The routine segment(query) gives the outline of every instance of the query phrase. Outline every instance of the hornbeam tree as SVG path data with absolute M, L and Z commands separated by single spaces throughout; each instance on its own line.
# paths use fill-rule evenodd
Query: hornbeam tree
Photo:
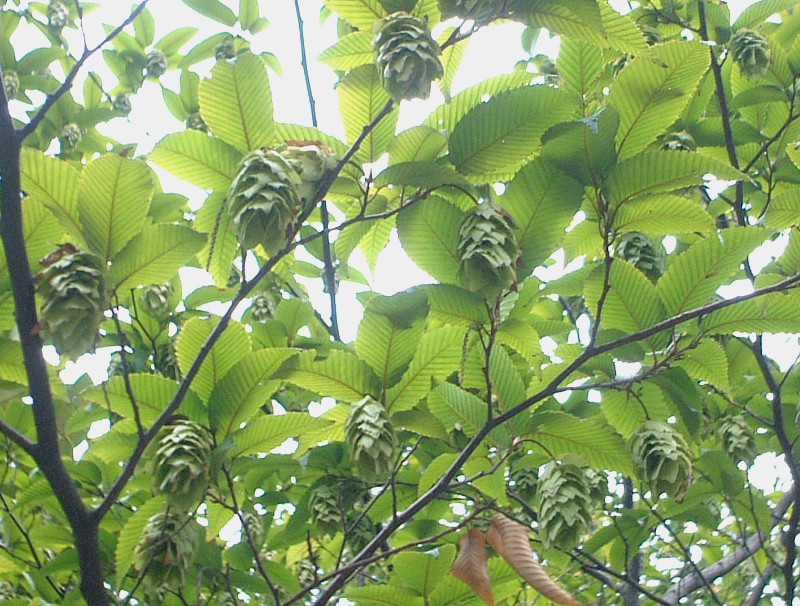
M 83 0 L 0 2 L 0 441 L 0 601 L 7 604 L 474 606 L 518 604 L 797 604 L 798 597 L 800 334 L 800 12 L 793 0 L 760 0 L 734 17 L 720 0 L 643 0 L 626 4 L 598 0 L 294 0 L 297 29 L 279 33 L 268 28 L 279 3 L 250 0 L 140 0 L 119 23 L 105 24 Z M 516 68 L 457 90 L 457 75 L 475 71 L 465 50 L 475 33 L 521 32 L 523 45 Z M 371 289 L 379 258 L 396 236 L 407 257 L 431 279 L 390 297 Z M 170 114 L 181 124 L 151 147 L 111 137 L 123 123 L 145 132 L 141 118 Z M 273 95 L 288 95 L 312 117 L 291 124 L 274 119 Z M 340 331 L 346 284 L 359 288 L 357 336 Z M 304 33 L 319 20 L 332 38 L 314 65 Z M 316 109 L 337 105 L 342 128 L 332 134 L 317 125 Z M 270 35 L 303 58 L 297 65 L 261 49 Z M 300 91 L 277 85 L 280 69 L 299 75 Z M 538 54 L 548 34 L 560 38 L 558 53 Z M 325 66 L 337 86 L 329 91 L 314 79 Z M 160 31 L 191 16 L 205 25 Z M 409 129 L 397 117 L 428 108 Z

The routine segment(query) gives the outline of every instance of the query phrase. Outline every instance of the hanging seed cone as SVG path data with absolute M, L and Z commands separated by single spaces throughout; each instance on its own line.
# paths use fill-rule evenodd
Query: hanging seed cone
M 651 489 L 656 497 L 664 492 L 671 497 L 680 498 L 690 485 L 692 466 L 691 452 L 683 436 L 669 425 L 660 421 L 648 420 L 633 433 L 630 439 L 630 445 L 637 474 L 645 486 Z
M 69 356 L 74 359 L 94 348 L 107 303 L 105 264 L 98 256 L 91 252 L 78 249 L 70 245 L 63 245 L 60 250 L 50 254 L 41 263 L 46 267 L 36 276 L 37 290 L 44 302 L 41 311 L 41 323 L 45 340 L 53 344 L 60 354 Z
M 451 568 L 451 574 L 471 587 L 482 600 L 489 606 L 494 606 L 495 602 L 491 587 L 491 580 L 489 576 L 487 567 L 488 557 L 488 551 L 486 547 L 486 536 L 480 529 L 474 528 L 461 535 L 459 553 Z
M 3 84 L 6 96 L 8 100 L 12 100 L 18 95 L 20 88 L 20 81 L 17 72 L 9 70 L 3 73 Z
M 74 149 L 82 141 L 82 132 L 79 126 L 74 123 L 69 123 L 64 125 L 59 133 L 58 138 L 61 145 L 61 151 L 64 152 Z
M 343 523 L 342 513 L 337 492 L 333 486 L 321 485 L 312 490 L 309 500 L 309 509 L 312 521 L 322 532 L 333 535 L 338 531 L 342 529 Z
M 359 401 L 353 403 L 345 426 L 345 437 L 349 452 L 351 462 L 359 475 L 367 479 L 382 479 L 389 475 L 393 469 L 397 446 L 397 439 L 387 412 L 384 406 L 369 395 Z
M 592 504 L 589 484 L 583 469 L 576 465 L 567 463 L 548 466 L 540 482 L 537 493 L 537 507 L 539 515 L 539 535 L 546 548 L 557 545 L 567 549 L 576 545 L 591 521 Z
M 144 288 L 140 297 L 140 304 L 143 312 L 155 318 L 164 318 L 170 313 L 170 300 L 173 290 L 172 284 L 167 283 L 161 284 L 153 284 Z
M 640 232 L 628 232 L 619 239 L 615 247 L 615 255 L 633 265 L 647 276 L 651 281 L 656 282 L 663 274 L 665 270 L 665 252 L 661 244 L 656 245 L 649 237 Z
M 499 512 L 492 517 L 491 526 L 486 537 L 491 546 L 513 567 L 515 571 L 535 589 L 544 596 L 553 602 L 567 606 L 582 606 L 571 594 L 559 587 L 556 583 L 544 570 L 534 556 L 530 545 L 528 528 L 514 521 Z
M 457 252 L 459 257 L 458 276 L 464 286 L 469 290 L 482 296 L 488 300 L 494 300 L 504 290 L 512 287 L 516 282 L 515 268 L 520 253 L 514 230 L 513 220 L 502 208 L 490 201 L 469 210 L 460 225 Z
M 169 502 L 179 509 L 189 509 L 195 506 L 207 489 L 210 478 L 209 462 L 213 443 L 212 436 L 202 425 L 188 420 L 180 420 L 168 427 L 166 433 L 159 439 L 153 463 L 153 487 L 156 492 L 166 495 Z
M 69 23 L 69 8 L 64 3 L 59 0 L 51 0 L 48 6 L 47 11 L 48 26 L 55 30 L 60 30 Z
M 723 444 L 724 449 L 734 463 L 741 461 L 745 462 L 748 466 L 752 464 L 756 455 L 756 448 L 753 434 L 743 415 L 739 414 L 733 415 L 726 415 L 721 421 L 718 428 L 718 434 Z
M 165 54 L 160 49 L 154 49 L 146 56 L 145 72 L 145 76 L 157 79 L 167 71 L 168 67 L 168 60 Z
M 201 529 L 187 514 L 169 512 L 159 513 L 150 518 L 144 530 L 142 537 L 134 548 L 134 567 L 140 572 L 147 571 L 144 582 L 150 587 L 157 587 L 169 584 L 183 584 L 186 572 L 194 561 L 201 538 Z
M 315 195 L 325 177 L 335 168 L 338 162 L 338 158 L 334 151 L 328 146 L 318 142 L 296 142 L 308 144 L 296 145 L 291 143 L 280 153 L 287 162 L 295 171 L 301 179 L 301 183 L 298 187 L 298 192 L 306 211 L 316 202 Z
M 419 98 L 428 99 L 432 81 L 443 76 L 444 71 L 439 58 L 442 50 L 432 37 L 425 21 L 403 12 L 395 12 L 375 24 L 376 34 L 372 44 L 380 74 L 384 87 L 395 100 Z
M 241 244 L 250 250 L 260 243 L 269 254 L 273 255 L 286 245 L 301 204 L 298 189 L 302 182 L 299 176 L 278 152 L 267 149 L 260 149 L 248 153 L 240 162 L 237 174 L 230 187 L 228 207 Z
M 730 43 L 730 52 L 744 75 L 748 78 L 757 80 L 763 77 L 768 71 L 771 58 L 771 51 L 766 38 L 754 30 L 748 29 L 740 29 L 734 35 Z
M 664 138 L 661 149 L 673 151 L 690 151 L 694 152 L 697 148 L 695 140 L 691 134 L 685 131 L 675 131 L 667 134 Z

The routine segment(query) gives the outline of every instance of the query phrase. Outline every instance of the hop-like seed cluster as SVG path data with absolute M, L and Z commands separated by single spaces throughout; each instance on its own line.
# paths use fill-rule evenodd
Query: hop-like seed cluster
M 273 255 L 285 246 L 292 234 L 291 229 L 301 206 L 298 188 L 302 182 L 297 173 L 279 152 L 267 149 L 259 149 L 249 153 L 243 158 L 230 188 L 228 198 L 228 208 L 240 242 L 245 248 L 250 249 L 261 243 L 268 254 Z
M 44 268 L 37 276 L 37 289 L 43 300 L 41 319 L 45 339 L 54 345 L 60 354 L 75 358 L 93 349 L 104 314 L 107 303 L 105 264 L 98 256 L 91 252 L 64 245 L 59 252 L 49 255 L 43 262 Z
M 757 80 L 766 75 L 771 59 L 771 51 L 766 38 L 754 30 L 748 29 L 740 29 L 733 36 L 730 43 L 730 52 L 744 75 L 748 78 Z
M 120 93 L 113 98 L 112 103 L 112 109 L 126 116 L 131 112 L 132 106 L 129 95 L 125 93 Z
M 458 276 L 464 286 L 469 290 L 482 296 L 488 300 L 493 300 L 504 290 L 513 286 L 516 281 L 515 268 L 520 252 L 515 233 L 513 219 L 499 206 L 491 202 L 486 202 L 469 210 L 460 225 L 457 252 L 459 257 Z
M 144 288 L 140 297 L 140 305 L 143 312 L 155 318 L 160 319 L 165 318 L 170 311 L 170 298 L 173 292 L 173 288 L 171 284 L 167 283 L 150 285 Z
M 327 485 L 321 485 L 312 490 L 309 499 L 309 509 L 312 521 L 323 533 L 333 534 L 342 529 L 343 518 L 338 493 L 335 487 Z
M 16 598 L 17 596 L 16 590 L 12 584 L 6 581 L 0 581 L 0 602 L 11 600 Z
M 16 71 L 9 70 L 3 72 L 3 84 L 6 96 L 8 100 L 14 99 L 18 95 L 20 88 L 20 82 L 19 77 Z
M 512 460 L 509 474 L 509 478 L 513 484 L 513 491 L 528 502 L 532 502 L 536 494 L 539 481 L 539 471 L 538 467 L 522 466 L 517 460 Z
M 299 195 L 306 209 L 315 202 L 314 195 L 327 174 L 337 166 L 338 158 L 334 151 L 324 144 L 310 144 L 300 146 L 290 145 L 280 153 L 283 157 L 299 176 L 301 180 L 298 190 Z
M 311 584 L 316 580 L 317 576 L 316 567 L 310 558 L 303 558 L 298 560 L 296 565 L 297 571 L 297 578 L 301 585 L 302 586 L 306 586 Z
M 665 150 L 674 151 L 689 151 L 694 152 L 697 148 L 696 143 L 692 135 L 685 131 L 675 131 L 667 134 L 664 138 L 661 148 Z
M 602 506 L 608 493 L 608 478 L 606 472 L 589 467 L 584 467 L 583 471 L 589 490 L 589 495 L 593 503 Z
M 215 60 L 220 61 L 229 60 L 235 58 L 236 55 L 233 41 L 228 40 L 219 44 L 215 47 Z
M 727 415 L 721 419 L 718 428 L 718 434 L 722 442 L 724 449 L 734 463 L 741 461 L 745 462 L 749 467 L 753 462 L 756 455 L 756 448 L 753 433 L 743 415 L 739 414 Z
M 653 46 L 660 43 L 664 41 L 662 34 L 656 29 L 645 25 L 638 25 L 641 31 L 646 42 L 649 46 Z
M 6 98 L 10 100 L 15 98 L 19 93 L 19 75 L 14 71 L 9 70 L 9 71 L 3 73 L 3 87 L 6 92 Z
M 618 239 L 615 249 L 615 255 L 633 265 L 654 282 L 658 280 L 663 274 L 665 269 L 665 252 L 661 244 L 656 245 L 649 237 L 640 232 L 628 232 Z
M 467 20 L 486 21 L 490 19 L 497 11 L 498 3 L 494 0 L 439 0 L 439 5 L 443 20 L 455 17 Z
M 48 26 L 55 30 L 60 30 L 69 23 L 69 8 L 60 0 L 51 0 L 48 6 L 47 11 Z
M 170 341 L 159 344 L 156 349 L 154 357 L 154 368 L 166 378 L 177 380 L 181 377 L 179 366 L 175 355 L 174 346 L 174 336 Z
M 547 467 L 538 487 L 537 504 L 540 537 L 547 548 L 557 545 L 566 550 L 576 545 L 591 521 L 592 501 L 590 494 L 590 487 L 583 469 L 577 465 L 565 463 L 561 464 L 552 464 Z
M 683 436 L 669 425 L 659 421 L 648 420 L 633 433 L 630 439 L 630 446 L 638 476 L 645 486 L 651 490 L 655 496 L 665 493 L 671 497 L 680 498 L 688 488 L 691 481 L 692 462 L 691 453 Z
M 163 75 L 168 70 L 168 60 L 164 52 L 158 49 L 154 49 L 146 56 L 145 71 L 145 76 L 156 79 Z
M 345 437 L 348 447 L 351 462 L 359 475 L 367 479 L 383 479 L 392 471 L 397 447 L 397 439 L 386 409 L 383 405 L 369 395 L 357 402 L 353 403 L 345 426 Z
M 197 130 L 203 132 L 207 132 L 208 128 L 206 124 L 202 118 L 199 112 L 194 112 L 189 115 L 186 120 L 185 123 L 186 128 L 192 130 Z
M 184 513 L 167 512 L 159 513 L 150 518 L 144 530 L 142 537 L 134 548 L 134 566 L 140 572 L 147 571 L 145 582 L 149 588 L 167 585 L 182 585 L 186 574 L 194 561 L 201 538 L 201 528 Z
M 264 537 L 264 528 L 261 517 L 257 514 L 252 512 L 242 512 L 242 516 L 249 532 L 251 538 L 256 545 L 260 545 Z M 244 528 L 242 530 L 242 541 L 246 541 L 246 534 Z
M 82 139 L 82 132 L 80 127 L 74 123 L 69 123 L 63 126 L 58 136 L 59 141 L 61 145 L 61 151 L 63 152 L 72 150 L 78 146 Z
M 153 487 L 156 492 L 166 495 L 169 502 L 177 508 L 187 510 L 195 506 L 202 497 L 209 484 L 210 470 L 209 466 L 213 440 L 209 431 L 197 423 L 187 420 L 179 420 L 168 428 L 158 441 L 153 463 Z
M 275 299 L 268 293 L 260 293 L 253 298 L 250 308 L 253 321 L 261 323 L 265 323 L 273 317 L 275 311 L 276 305 Z
M 419 98 L 428 99 L 432 81 L 443 76 L 443 69 L 439 56 L 442 50 L 432 37 L 425 21 L 403 12 L 395 12 L 375 24 L 376 34 L 372 43 L 383 86 L 395 100 Z

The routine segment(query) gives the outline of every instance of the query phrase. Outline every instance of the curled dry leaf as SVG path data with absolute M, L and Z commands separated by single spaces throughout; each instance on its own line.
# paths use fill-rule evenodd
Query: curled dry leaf
M 491 588 L 491 581 L 487 569 L 488 553 L 485 534 L 479 528 L 474 528 L 462 535 L 460 541 L 460 551 L 451 569 L 451 574 L 471 587 L 482 600 L 490 606 L 495 606 L 494 597 Z
M 486 535 L 487 539 L 492 546 L 514 569 L 525 580 L 535 589 L 552 601 L 567 606 L 581 606 L 581 602 L 576 601 L 574 597 L 556 584 L 554 580 L 546 573 L 534 556 L 529 542 L 529 529 L 525 526 L 514 521 L 502 514 L 497 513 L 492 517 L 490 529 Z

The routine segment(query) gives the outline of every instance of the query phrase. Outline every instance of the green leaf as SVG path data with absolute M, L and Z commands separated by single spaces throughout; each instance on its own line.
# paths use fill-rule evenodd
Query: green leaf
M 169 281 L 177 272 L 177 268 L 190 261 L 202 247 L 206 240 L 205 236 L 185 226 L 173 224 L 158 224 L 145 227 L 113 258 L 110 273 L 110 282 L 114 291 L 120 294 L 138 286 Z
M 380 388 L 376 377 L 371 368 L 351 353 L 339 350 L 332 350 L 326 359 L 315 361 L 316 351 L 305 352 L 292 363 L 291 367 L 281 377 L 301 387 L 335 399 L 347 402 L 354 402 L 369 394 L 376 396 Z
M 463 288 L 445 284 L 437 284 L 421 287 L 428 297 L 430 306 L 429 327 L 434 328 L 449 325 L 455 325 L 465 327 L 486 325 L 489 321 L 485 302 L 482 298 Z
M 236 173 L 238 164 L 242 157 L 241 153 L 221 140 L 195 130 L 188 130 L 183 132 L 168 135 L 160 141 L 148 159 L 177 177 L 204 189 L 226 191 Z
M 21 169 L 22 189 L 43 204 L 53 213 L 76 244 L 80 245 L 86 242 L 82 226 L 78 218 L 78 189 L 79 171 L 67 162 L 46 156 L 40 151 L 24 146 L 21 156 Z
M 530 11 L 527 21 L 528 25 L 534 27 L 543 27 L 554 33 L 591 43 L 602 48 L 611 48 L 634 54 L 644 51 L 647 47 L 641 33 L 631 19 L 618 13 L 604 2 L 599 4 L 600 14 L 597 13 L 597 6 L 592 10 L 580 10 L 576 3 L 565 0 L 530 0 L 526 4 L 526 11 Z
M 34 272 L 38 266 L 39 261 L 54 249 L 54 244 L 64 241 L 65 230 L 54 214 L 42 203 L 36 198 L 28 197 L 22 203 L 24 234 L 28 256 Z M 4 251 L 0 248 L 0 276 L 8 276 L 8 267 Z M 4 329 L 10 329 L 16 321 L 11 317 L 11 325 Z
M 562 39 L 556 65 L 561 78 L 561 82 L 564 89 L 575 94 L 582 99 L 592 91 L 604 68 L 603 54 L 601 48 L 588 42 L 566 37 Z
M 130 373 L 129 379 L 139 413 L 142 424 L 147 428 L 155 422 L 174 397 L 178 387 L 176 382 L 161 376 L 141 373 Z M 135 419 L 135 411 L 122 376 L 115 376 L 102 386 L 96 387 L 88 392 L 86 397 L 99 404 L 108 405 L 113 412 L 127 419 Z M 186 396 L 193 398 L 193 393 Z
M 265 64 L 260 57 L 248 52 L 237 56 L 236 62 L 221 61 L 216 63 L 210 79 L 203 80 L 199 86 L 198 95 L 202 117 L 214 135 L 242 152 L 248 152 L 274 143 L 274 127 L 271 90 Z
M 259 20 L 260 15 L 259 11 L 258 0 L 240 0 L 239 5 L 239 22 L 241 25 L 242 29 L 247 30 Z
M 730 391 L 730 385 L 728 371 L 728 361 L 724 350 L 716 341 L 709 339 L 703 339 L 697 346 L 683 353 L 676 362 L 676 366 L 682 368 L 692 378 L 718 387 L 725 391 Z
M 154 188 L 150 170 L 144 162 L 125 158 L 112 154 L 106 154 L 88 164 L 81 172 L 78 188 L 80 218 L 84 226 L 88 247 L 107 261 L 111 260 L 144 226 Z
M 646 197 L 628 202 L 620 208 L 615 218 L 614 224 L 615 230 L 619 233 L 634 231 L 640 231 L 655 238 L 668 234 L 677 234 L 694 233 L 709 234 L 716 230 L 716 225 L 713 217 L 695 201 L 678 195 L 662 195 Z
M 612 87 L 608 102 L 617 109 L 620 117 L 620 126 L 616 139 L 620 158 L 628 158 L 640 152 L 678 118 L 689 102 L 709 66 L 710 54 L 706 45 L 679 40 L 656 45 L 648 52 L 637 56 L 622 72 Z
M 387 13 L 385 9 L 378 0 L 324 0 L 325 6 L 347 21 L 353 26 L 370 33 L 374 22 L 384 17 Z
M 446 577 L 452 564 L 455 554 L 455 545 L 444 545 L 433 551 L 423 552 L 406 551 L 393 558 L 393 569 L 391 577 L 392 584 L 410 588 L 422 596 L 428 596 L 432 592 L 436 585 Z
M 671 262 L 657 285 L 657 290 L 669 314 L 674 315 L 703 305 L 709 302 L 715 291 L 734 275 L 748 254 L 767 238 L 770 232 L 757 227 L 727 229 L 718 235 L 712 236 L 697 242 Z
M 370 585 L 372 586 L 355 587 L 347 589 L 344 596 L 349 600 L 354 602 L 359 606 L 424 606 L 423 597 L 410 590 L 392 585 Z
M 485 401 L 453 384 L 444 382 L 438 385 L 431 391 L 428 397 L 428 408 L 448 429 L 456 429 L 461 431 L 469 437 L 474 436 L 483 426 L 487 420 L 487 409 Z
M 223 193 L 214 192 L 206 200 L 202 207 L 198 210 L 195 225 L 197 231 L 209 234 L 205 244 L 198 254 L 198 259 L 204 268 L 208 270 L 219 288 L 227 288 L 227 284 L 233 263 L 239 252 L 239 246 L 237 237 L 231 225 L 231 216 L 226 207 L 227 199 Z
M 607 293 L 602 311 L 602 327 L 620 329 L 631 334 L 652 326 L 664 318 L 664 312 L 655 287 L 643 273 L 631 264 L 621 260 L 613 260 L 609 278 L 610 289 Z M 598 302 L 604 291 L 603 285 L 605 272 L 603 267 L 598 267 L 590 276 L 586 286 L 586 302 L 593 314 L 597 309 Z M 647 341 L 653 349 L 658 349 L 663 340 L 652 336 Z
M 319 61 L 335 70 L 348 70 L 375 61 L 371 44 L 373 36 L 370 31 L 357 31 L 344 36 L 333 45 L 321 53 L 318 58 Z
M 237 362 L 251 351 L 251 340 L 243 324 L 232 321 L 210 350 L 191 385 L 191 389 L 205 402 L 209 401 L 210 396 L 216 386 Z M 198 357 L 218 322 L 216 317 L 207 318 L 195 317 L 188 320 L 182 327 L 178 337 L 175 349 L 176 356 L 181 372 L 185 375 Z
M 412 162 L 424 162 L 431 161 L 438 157 L 447 145 L 446 139 L 440 131 L 427 126 L 417 126 L 406 130 L 398 134 L 389 144 L 387 148 L 390 158 L 390 165 Z
M 457 252 L 459 226 L 464 216 L 463 212 L 440 197 L 432 196 L 402 211 L 397 218 L 398 235 L 403 248 L 415 264 L 440 282 L 455 282 L 459 258 Z
M 795 187 L 774 196 L 767 209 L 765 220 L 765 225 L 768 227 L 781 230 L 800 225 L 800 187 Z
M 518 70 L 513 72 L 489 78 L 464 90 L 450 99 L 450 101 L 436 108 L 425 122 L 426 125 L 440 131 L 451 132 L 462 118 L 471 110 L 495 95 L 529 84 L 534 76 L 523 70 Z
M 588 465 L 600 469 L 613 470 L 629 475 L 633 472 L 629 450 L 621 437 L 611 429 L 562 412 L 538 412 L 531 417 L 531 425 L 535 428 L 531 437 L 538 442 L 557 457 L 564 454 L 573 454 L 582 456 Z
M 488 179 L 513 175 L 526 161 L 531 159 L 539 150 L 541 137 L 548 128 L 573 116 L 576 110 L 573 97 L 558 89 L 543 85 L 518 88 L 501 93 L 471 110 L 459 121 L 450 138 L 450 161 L 461 174 Z
M 421 338 L 415 355 L 408 369 L 398 383 L 386 392 L 386 405 L 388 410 L 393 413 L 413 408 L 419 400 L 429 393 L 432 379 L 441 380 L 460 368 L 461 353 L 464 335 L 463 327 L 445 327 L 425 333 Z
M 311 417 L 308 413 L 300 412 L 289 412 L 281 415 L 265 415 L 256 419 L 237 432 L 233 437 L 235 445 L 233 452 L 233 457 L 240 457 L 255 454 L 267 453 L 280 445 L 287 439 L 300 437 L 304 434 L 318 430 L 330 424 L 327 420 Z
M 145 528 L 150 518 L 163 511 L 165 504 L 165 497 L 158 496 L 150 499 L 140 506 L 125 522 L 118 535 L 115 554 L 116 583 L 119 587 L 134 562 L 134 550 L 137 544 L 142 537 Z
M 372 123 L 390 102 L 390 95 L 384 90 L 375 64 L 358 66 L 344 76 L 337 87 L 339 108 L 348 143 L 352 144 L 361 135 L 365 125 Z M 355 157 L 360 162 L 374 162 L 381 156 L 394 136 L 398 115 L 396 107 L 367 135 Z
M 439 87 L 446 101 L 450 101 L 452 84 L 460 66 L 466 49 L 470 39 L 461 40 L 445 48 L 442 52 L 440 59 L 444 69 L 444 75 L 438 82 Z M 439 42 L 441 44 L 452 35 L 452 29 L 446 29 L 440 37 Z
M 214 387 L 209 398 L 209 418 L 211 426 L 219 441 L 238 429 L 241 424 L 249 421 L 254 414 L 265 404 L 280 385 L 280 381 L 269 381 L 286 360 L 298 354 L 298 350 L 282 348 L 267 348 L 249 354 L 238 361 Z
M 758 26 L 767 18 L 774 14 L 779 13 L 797 6 L 797 0 L 760 0 L 762 1 L 752 3 L 744 9 L 736 20 L 733 25 L 734 30 L 745 28 L 752 28 Z
M 413 161 L 393 164 L 381 172 L 375 179 L 375 186 L 379 188 L 385 187 L 390 184 L 401 186 L 411 186 L 420 188 L 435 189 L 442 186 L 451 185 L 457 185 L 463 187 L 469 187 L 470 183 L 467 179 L 448 166 L 439 162 L 421 161 Z
M 358 243 L 359 248 L 368 264 L 371 272 L 375 272 L 379 256 L 386 248 L 390 240 L 391 234 L 396 226 L 396 220 L 392 217 L 387 219 L 381 219 L 373 221 L 367 232 L 361 238 Z
M 181 0 L 188 6 L 197 12 L 226 26 L 233 27 L 237 21 L 237 17 L 233 11 L 218 0 Z
M 624 439 L 628 439 L 639 426 L 649 419 L 667 419 L 672 413 L 671 408 L 667 405 L 663 393 L 659 387 L 651 383 L 645 382 L 633 390 L 625 391 L 603 390 L 600 408 L 606 420 Z
M 421 319 L 412 324 L 410 328 L 404 329 L 393 323 L 386 315 L 370 312 L 368 307 L 358 329 L 358 335 L 355 345 L 356 351 L 361 359 L 368 363 L 375 372 L 381 384 L 385 387 L 389 387 L 398 381 L 413 357 L 423 332 L 424 323 Z
M 719 179 L 736 181 L 744 178 L 743 174 L 723 162 L 702 154 L 680 151 L 656 150 L 658 151 L 646 151 L 616 165 L 609 177 L 605 187 L 606 194 L 613 205 L 619 205 L 638 196 L 666 193 L 692 186 L 703 185 L 705 175 L 710 174 Z
M 168 57 L 178 53 L 181 47 L 185 45 L 198 32 L 197 28 L 189 27 L 182 27 L 171 31 L 155 43 L 155 47 L 162 51 Z
M 508 211 L 516 223 L 517 236 L 521 251 L 521 262 L 518 272 L 521 276 L 526 276 L 549 257 L 564 239 L 566 229 L 580 206 L 583 195 L 583 186 L 579 183 L 543 160 L 537 159 L 523 168 L 509 185 L 506 193 L 500 200 L 501 205 Z
M 705 317 L 701 323 L 701 329 L 708 334 L 729 334 L 735 331 L 747 333 L 761 333 L 765 332 L 776 333 L 796 333 L 800 324 L 800 301 L 796 295 L 773 294 L 738 303 L 712 313 Z
M 601 112 L 578 121 L 558 124 L 547 131 L 543 138 L 542 156 L 568 175 L 587 186 L 593 186 L 603 180 L 616 161 L 616 153 L 614 140 L 619 124 L 619 118 L 614 108 L 606 108 Z

